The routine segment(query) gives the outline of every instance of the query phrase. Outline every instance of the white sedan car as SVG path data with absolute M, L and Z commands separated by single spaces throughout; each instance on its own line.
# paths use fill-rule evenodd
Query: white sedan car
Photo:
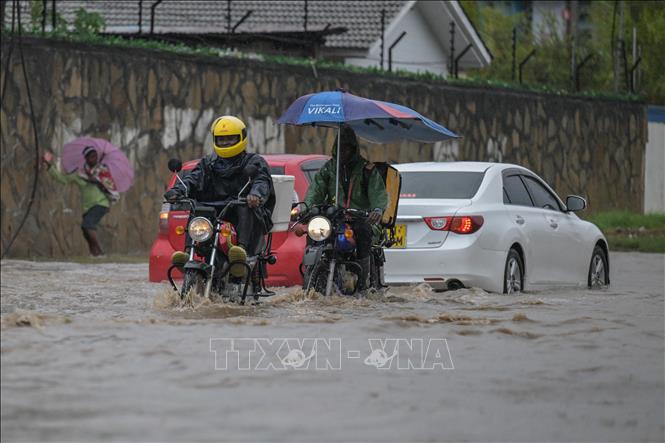
M 495 163 L 467 162 L 395 164 L 403 178 L 396 225 L 397 243 L 386 250 L 385 279 L 386 284 L 428 283 L 435 289 L 457 289 L 463 287 L 476 287 L 495 292 L 513 293 L 542 286 L 561 285 L 586 285 L 597 288 L 609 284 L 609 258 L 607 240 L 596 226 L 577 217 L 574 212 L 586 208 L 586 200 L 577 196 L 569 196 L 564 203 L 546 183 L 530 170 L 516 165 Z

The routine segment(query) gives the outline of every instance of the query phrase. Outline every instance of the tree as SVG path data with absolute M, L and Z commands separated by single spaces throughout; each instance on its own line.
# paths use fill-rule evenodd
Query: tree
M 665 4 L 657 1 L 634 1 L 630 2 L 600 0 L 591 2 L 587 12 L 591 31 L 590 35 L 579 34 L 575 46 L 575 58 L 578 65 L 587 55 L 592 57 L 579 73 L 581 89 L 610 93 L 630 94 L 630 73 L 626 74 L 636 62 L 632 56 L 632 29 L 636 28 L 637 40 L 641 53 L 639 81 L 635 85 L 635 92 L 654 104 L 665 104 L 665 62 L 662 53 L 665 46 Z M 537 50 L 535 55 L 524 68 L 524 83 L 545 86 L 556 89 L 575 90 L 574 73 L 571 68 L 572 50 L 572 36 L 559 30 L 554 16 L 547 17 L 542 28 L 533 33 L 528 18 L 525 14 L 507 15 L 498 9 L 473 0 L 466 0 L 461 2 L 467 14 L 494 55 L 493 63 L 486 68 L 470 72 L 471 77 L 504 81 L 512 81 L 512 29 L 517 28 L 517 65 L 533 49 Z M 617 91 L 614 87 L 615 60 L 620 68 L 618 74 Z M 619 26 L 619 12 L 622 6 L 625 12 L 623 26 Z

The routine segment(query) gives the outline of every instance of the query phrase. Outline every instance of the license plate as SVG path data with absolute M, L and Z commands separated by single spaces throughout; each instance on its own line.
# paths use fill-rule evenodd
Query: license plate
M 393 238 L 395 242 L 390 248 L 406 248 L 406 225 L 400 224 L 396 224 L 394 228 L 395 228 L 395 234 Z

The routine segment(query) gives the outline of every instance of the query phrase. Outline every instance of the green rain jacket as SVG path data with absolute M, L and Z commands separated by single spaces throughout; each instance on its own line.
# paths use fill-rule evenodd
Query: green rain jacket
M 342 179 L 339 189 L 340 201 L 344 207 L 347 203 L 348 191 L 351 187 L 351 196 L 348 207 L 354 209 L 370 211 L 378 208 L 385 211 L 388 201 L 385 185 L 380 173 L 374 167 L 366 173 L 362 172 L 369 163 L 357 151 L 348 165 L 340 164 L 340 175 Z M 336 183 L 335 177 L 336 165 L 336 149 L 333 149 L 332 159 L 325 163 L 321 170 L 316 174 L 309 188 L 304 202 L 309 206 L 328 203 L 334 204 Z M 364 174 L 368 174 L 365 179 Z
M 98 205 L 105 207 L 110 207 L 110 200 L 98 185 L 86 180 L 76 173 L 64 174 L 58 170 L 55 165 L 51 165 L 48 170 L 49 174 L 57 181 L 64 184 L 73 183 L 79 187 L 81 195 L 81 207 L 84 214 L 94 206 Z

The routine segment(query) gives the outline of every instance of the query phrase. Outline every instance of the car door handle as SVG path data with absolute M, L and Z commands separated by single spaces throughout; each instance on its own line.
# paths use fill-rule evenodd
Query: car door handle
M 525 223 L 525 219 L 522 217 L 518 215 L 515 218 L 515 222 L 520 225 L 523 225 Z

